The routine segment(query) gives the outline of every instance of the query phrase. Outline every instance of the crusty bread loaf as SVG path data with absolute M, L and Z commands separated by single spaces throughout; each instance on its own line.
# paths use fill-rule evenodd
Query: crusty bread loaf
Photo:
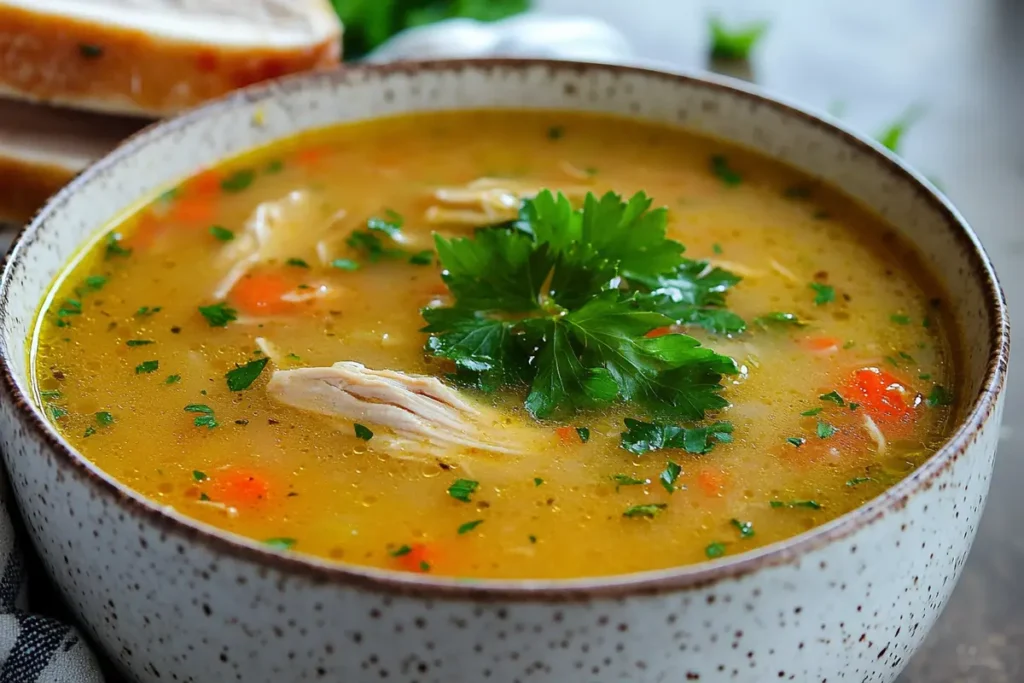
M 339 58 L 341 26 L 327 0 L 0 0 L 0 95 L 106 112 L 163 117 L 254 82 L 281 75 L 336 64 Z
M 46 199 L 87 166 L 147 123 L 139 119 L 62 110 L 43 105 L 0 100 L 0 220 L 19 223 L 27 220 L 42 206 Z

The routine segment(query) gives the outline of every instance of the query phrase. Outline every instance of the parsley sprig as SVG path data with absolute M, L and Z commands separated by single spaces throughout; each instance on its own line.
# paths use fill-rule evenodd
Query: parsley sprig
M 454 301 L 453 305 L 423 309 L 428 353 L 455 362 L 455 379 L 485 391 L 528 385 L 525 406 L 537 418 L 551 417 L 619 401 L 639 403 L 652 418 L 695 420 L 727 404 L 720 394 L 722 375 L 736 373 L 735 361 L 700 345 L 695 338 L 679 333 L 647 338 L 650 331 L 675 324 L 699 325 L 716 332 L 739 332 L 744 322 L 725 308 L 724 293 L 740 279 L 705 262 L 684 258 L 682 245 L 666 238 L 667 213 L 664 209 L 650 210 L 652 201 L 640 192 L 627 201 L 611 192 L 599 198 L 589 193 L 581 209 L 574 209 L 566 197 L 546 190 L 524 204 L 517 222 L 478 229 L 472 238 L 434 237 L 443 277 Z

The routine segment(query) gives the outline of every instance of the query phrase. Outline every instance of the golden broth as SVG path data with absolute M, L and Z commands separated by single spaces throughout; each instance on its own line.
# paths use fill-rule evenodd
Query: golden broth
M 100 240 L 63 275 L 39 319 L 32 361 L 41 401 L 66 439 L 97 465 L 147 497 L 211 524 L 272 545 L 352 563 L 468 577 L 575 577 L 664 568 L 745 551 L 799 533 L 855 508 L 903 477 L 932 453 L 947 432 L 950 409 L 933 387 L 954 385 L 952 352 L 937 293 L 926 275 L 907 268 L 917 261 L 873 215 L 784 167 L 714 141 L 627 120 L 562 113 L 474 112 L 409 116 L 331 129 L 264 149 L 189 180 L 115 226 L 123 241 Z M 734 423 L 734 439 L 701 456 L 670 449 L 635 456 L 618 446 L 628 405 L 573 421 L 591 431 L 587 444 L 557 424 L 538 424 L 545 447 L 520 458 L 487 457 L 421 462 L 394 459 L 351 432 L 270 399 L 264 389 L 271 370 L 356 360 L 370 367 L 442 376 L 443 364 L 425 358 L 420 309 L 446 292 L 437 267 L 386 259 L 352 271 L 320 265 L 312 226 L 325 225 L 342 238 L 389 210 L 402 215 L 410 252 L 433 247 L 424 214 L 437 186 L 461 186 L 482 176 L 520 179 L 555 190 L 572 186 L 631 195 L 640 189 L 669 210 L 669 236 L 685 244 L 690 258 L 707 258 L 745 277 L 727 296 L 727 306 L 748 321 L 748 330 L 729 339 L 687 329 L 710 347 L 735 358 L 743 372 L 724 380 L 729 407 L 713 417 Z M 258 204 L 305 192 L 298 242 L 288 259 L 257 268 L 275 272 L 299 293 L 327 290 L 333 297 L 212 327 L 198 311 L 226 275 L 224 229 L 238 236 Z M 857 401 L 846 389 L 857 368 L 882 368 L 908 388 L 906 419 L 882 427 L 885 448 L 872 438 L 859 411 L 818 398 L 834 389 Z M 224 373 L 259 356 L 256 338 L 279 356 L 246 391 L 229 392 Z M 806 327 L 752 323 L 772 311 L 792 312 L 809 323 Z M 447 488 L 459 477 L 480 482 L 469 503 L 452 498 Z M 623 516 L 629 505 L 666 504 L 652 519 Z M 672 494 L 658 481 L 669 460 L 682 466 Z M 833 286 L 836 300 L 818 305 L 811 282 Z M 735 179 L 712 171 L 708 159 L 722 154 Z M 518 396 L 498 400 L 517 420 L 524 417 Z M 207 412 L 186 412 L 188 405 L 208 406 L 218 426 L 203 426 Z M 341 242 L 328 258 L 361 259 Z M 618 486 L 615 475 L 648 482 Z M 467 234 L 463 229 L 441 225 L 443 234 Z

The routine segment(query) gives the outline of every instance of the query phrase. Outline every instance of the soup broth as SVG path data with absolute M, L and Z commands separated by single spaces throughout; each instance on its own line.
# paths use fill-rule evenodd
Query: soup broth
M 191 177 L 109 227 L 60 277 L 38 316 L 31 360 L 39 401 L 58 430 L 86 457 L 135 491 L 202 521 L 277 548 L 361 565 L 472 578 L 552 578 L 614 574 L 682 565 L 736 554 L 804 532 L 865 503 L 921 464 L 947 435 L 956 369 L 939 291 L 885 224 L 830 188 L 750 153 L 678 130 L 614 118 L 562 113 L 480 111 L 408 116 L 341 127 L 282 142 Z M 634 290 L 651 295 L 661 286 L 607 270 L 592 297 L 616 299 L 628 312 L 594 320 L 561 357 L 554 329 L 575 319 L 565 298 L 588 274 L 540 268 L 526 304 L 511 302 L 525 278 L 498 273 L 518 258 L 507 245 L 539 240 L 544 223 L 527 215 L 549 197 L 538 190 L 563 191 L 585 225 L 599 225 L 597 202 L 584 207 L 586 193 L 646 194 L 654 203 L 631 234 L 636 236 L 664 217 L 668 238 L 685 244 L 689 284 L 704 288 L 702 302 L 660 325 L 631 298 Z M 486 374 L 484 333 L 459 373 L 431 337 L 420 309 L 473 304 L 521 340 L 532 321 L 548 330 L 520 360 L 519 379 L 503 383 Z M 652 380 L 645 360 L 691 337 L 736 365 L 667 381 L 677 404 L 626 398 L 622 385 Z M 469 265 L 452 254 L 462 239 L 482 244 L 487 232 L 509 241 L 477 278 L 492 286 L 451 284 Z M 616 399 L 599 402 L 599 391 L 556 390 L 577 357 L 584 359 L 586 383 L 621 378 Z M 532 377 L 553 356 L 551 377 Z M 689 402 L 708 403 L 702 419 Z M 640 270 L 657 257 L 645 251 Z M 540 260 L 555 247 L 534 250 Z

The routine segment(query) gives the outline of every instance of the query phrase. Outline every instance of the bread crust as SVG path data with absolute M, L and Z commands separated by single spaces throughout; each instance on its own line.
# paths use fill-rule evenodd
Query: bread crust
M 159 117 L 170 115 L 238 88 L 281 75 L 336 65 L 341 55 L 340 26 L 334 35 L 308 45 L 273 47 L 219 45 L 154 36 L 140 30 L 0 5 L 0 96 L 36 101 L 104 112 Z

